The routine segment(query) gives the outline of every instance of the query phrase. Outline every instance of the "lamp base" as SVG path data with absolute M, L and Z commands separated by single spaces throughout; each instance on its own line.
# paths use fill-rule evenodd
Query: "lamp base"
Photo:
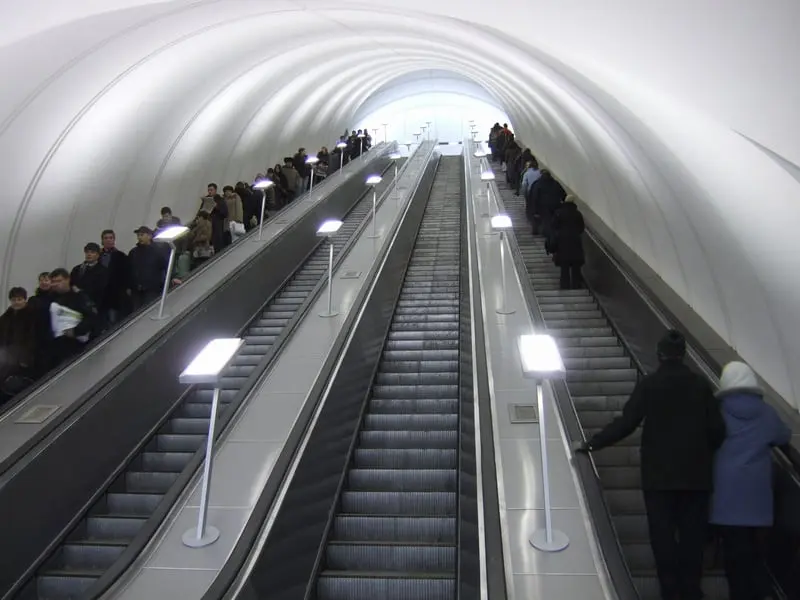
M 559 530 L 555 529 L 551 530 L 551 541 L 547 542 L 547 533 L 545 529 L 541 529 L 534 532 L 529 542 L 535 549 L 546 552 L 558 552 L 563 550 L 569 546 L 569 539 L 567 535 Z
M 168 320 L 170 318 L 170 314 L 164 313 L 160 315 L 156 312 L 155 314 L 150 315 L 151 320 L 158 321 Z
M 202 538 L 197 538 L 197 528 L 192 528 L 188 530 L 183 534 L 182 539 L 184 545 L 191 548 L 200 548 L 208 546 L 212 544 L 218 540 L 220 536 L 220 531 L 216 528 L 212 526 L 206 526 L 205 533 Z
M 332 311 L 328 312 L 325 312 L 319 313 L 319 316 L 323 318 L 331 318 L 339 315 L 339 311 Z
M 515 313 L 516 311 L 515 309 L 505 308 L 506 307 L 502 307 L 495 310 L 497 314 L 506 315 L 510 315 Z

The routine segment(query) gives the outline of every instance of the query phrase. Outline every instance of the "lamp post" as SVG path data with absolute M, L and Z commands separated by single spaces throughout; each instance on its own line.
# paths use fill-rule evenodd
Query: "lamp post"
M 310 166 L 311 170 L 310 184 L 309 193 L 313 190 L 315 171 L 316 164 L 319 162 L 319 158 L 315 156 L 308 156 L 305 162 Z
M 474 156 L 479 159 L 479 164 L 483 169 L 483 159 L 486 158 L 487 154 L 486 152 L 480 149 L 480 147 L 474 152 Z
M 398 162 L 403 156 L 399 153 L 393 153 L 388 157 L 394 162 L 394 193 L 396 203 L 399 199 L 398 182 Z
M 384 143 L 388 143 L 388 123 L 382 123 L 382 125 L 384 129 Z
M 370 129 L 373 131 L 373 141 L 377 138 L 377 134 L 378 128 L 374 128 Z
M 431 130 L 430 126 L 432 122 L 430 121 L 426 121 L 427 131 L 427 138 L 429 141 L 430 137 L 430 130 Z
M 338 315 L 338 311 L 334 311 L 332 307 L 332 277 L 334 253 L 333 239 L 332 238 L 339 230 L 343 223 L 339 220 L 327 220 L 321 224 L 317 231 L 317 236 L 327 238 L 330 246 L 329 253 L 327 303 L 327 312 L 319 314 L 322 318 L 329 318 Z
M 415 142 L 418 146 L 419 144 L 419 137 L 423 134 L 419 133 L 415 133 L 413 134 L 415 137 Z
M 201 495 L 197 526 L 186 531 L 182 537 L 183 544 L 192 548 L 201 548 L 214 543 L 220 536 L 219 529 L 207 525 L 210 480 L 212 473 L 213 448 L 220 391 L 220 381 L 223 372 L 244 343 L 241 338 L 223 338 L 211 340 L 179 376 L 179 383 L 194 385 L 214 385 L 202 479 L 201 486 Z
M 167 243 L 170 248 L 170 252 L 167 269 L 164 280 L 161 297 L 157 314 L 151 316 L 152 320 L 163 320 L 170 317 L 164 313 L 165 304 L 174 265 L 175 261 L 176 250 L 175 241 L 189 231 L 189 228 L 181 225 L 177 225 L 166 228 L 156 235 L 153 239 L 157 242 Z
M 348 145 L 344 142 L 339 142 L 336 146 L 340 151 L 340 172 L 342 172 L 343 168 L 343 162 L 344 152 L 347 146 Z
M 382 181 L 382 177 L 379 175 L 370 175 L 365 182 L 372 187 L 373 194 L 372 211 L 372 234 L 367 237 L 374 239 L 380 237 L 377 233 L 376 226 L 376 209 L 377 195 L 376 186 Z
M 536 383 L 537 403 L 541 452 L 541 466 L 544 502 L 545 528 L 534 531 L 529 541 L 534 548 L 547 552 L 558 552 L 569 546 L 569 537 L 560 530 L 553 528 L 551 509 L 546 430 L 546 417 L 543 398 L 543 381 L 550 379 L 563 379 L 565 375 L 565 368 L 555 341 L 552 336 L 532 334 L 519 336 L 518 345 L 524 377 L 535 379 Z
M 505 214 L 500 214 L 491 218 L 491 229 L 500 233 L 500 252 L 501 274 L 501 303 L 500 307 L 496 309 L 496 313 L 505 315 L 512 314 L 516 311 L 507 307 L 507 291 L 506 278 L 505 255 L 505 231 L 512 227 L 512 222 L 509 216 Z
M 407 151 L 410 156 L 411 150 L 412 142 L 408 141 L 404 144 L 407 148 Z
M 420 127 L 421 131 L 421 134 L 427 141 L 428 137 L 426 132 L 427 130 L 427 126 L 422 126 Z
M 261 242 L 262 241 L 263 227 L 265 212 L 266 197 L 267 195 L 266 190 L 274 185 L 274 181 L 267 179 L 262 179 L 254 183 L 253 188 L 262 191 L 262 199 L 258 235 L 256 241 Z
M 490 195 L 491 183 L 495 178 L 493 171 L 488 170 L 481 172 L 481 180 L 486 182 L 487 211 L 480 216 L 483 218 L 489 218 L 491 211 L 491 200 Z
M 360 144 L 360 150 L 359 155 L 363 154 L 363 141 L 365 137 L 365 134 L 361 133 L 363 134 L 358 134 L 357 137 L 359 138 Z

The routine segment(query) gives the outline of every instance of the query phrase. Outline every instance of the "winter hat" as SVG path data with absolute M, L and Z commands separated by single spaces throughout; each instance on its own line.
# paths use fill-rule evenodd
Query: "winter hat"
M 680 360 L 685 356 L 686 348 L 686 343 L 684 338 L 681 333 L 675 330 L 668 330 L 657 344 L 657 352 L 660 359 L 665 360 Z
M 763 395 L 763 391 L 759 385 L 754 371 L 746 364 L 742 362 L 734 361 L 727 364 L 723 369 L 720 379 L 720 384 L 717 396 L 736 391 L 747 391 Z

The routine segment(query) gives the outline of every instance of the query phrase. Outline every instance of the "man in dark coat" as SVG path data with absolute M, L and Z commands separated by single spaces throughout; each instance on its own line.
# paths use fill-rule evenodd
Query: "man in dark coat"
M 100 256 L 100 264 L 106 268 L 108 273 L 108 284 L 106 290 L 105 313 L 103 317 L 105 327 L 113 326 L 129 314 L 131 310 L 130 293 L 130 285 L 131 279 L 129 258 L 125 253 L 116 248 L 116 239 L 115 232 L 109 228 L 101 232 L 102 250 Z
M 153 232 L 148 226 L 141 226 L 135 232 L 139 241 L 129 254 L 131 273 L 130 288 L 132 292 L 134 310 L 138 310 L 158 298 L 163 288 L 165 278 L 168 265 L 168 255 L 163 249 L 153 242 Z
M 97 328 L 98 311 L 85 293 L 72 287 L 69 273 L 62 267 L 51 272 L 50 276 L 53 299 L 50 308 L 53 339 L 51 343 L 52 363 L 56 366 L 69 360 L 81 353 L 88 342 L 91 335 Z M 63 326 L 64 319 L 70 319 L 76 322 L 70 327 Z
M 88 242 L 84 248 L 85 261 L 73 268 L 70 274 L 71 285 L 83 291 L 89 298 L 101 314 L 105 314 L 107 306 L 108 269 L 99 263 L 100 253 L 100 245 L 94 242 Z M 98 334 L 101 332 L 96 330 L 93 334 Z
M 566 192 L 557 180 L 553 178 L 549 170 L 542 168 L 540 178 L 530 187 L 526 201 L 526 211 L 533 226 L 533 234 L 538 235 L 538 224 L 541 223 L 541 233 L 545 236 L 546 247 L 550 252 L 548 243 L 552 230 L 551 224 L 556 211 L 563 202 L 566 196 Z
M 725 439 L 725 425 L 711 385 L 705 378 L 691 371 L 683 362 L 686 349 L 685 340 L 678 331 L 670 330 L 658 343 L 659 368 L 638 382 L 621 415 L 580 448 L 581 452 L 597 451 L 621 441 L 642 425 L 641 448 L 641 477 L 651 542 L 663 599 L 701 600 L 703 594 L 700 586 L 703 566 L 703 557 L 707 534 L 714 454 Z
M 10 306 L 0 318 L 0 403 L 4 402 L 27 387 L 35 377 L 36 341 L 37 314 L 35 307 L 28 304 L 26 289 L 19 287 L 15 287 L 10 290 L 9 296 Z
M 584 220 L 574 201 L 574 197 L 570 195 L 566 199 L 563 205 L 556 211 L 553 223 L 553 229 L 555 241 L 554 248 L 556 256 L 556 264 L 561 268 L 560 286 L 562 290 L 578 289 L 582 287 L 581 268 L 585 261 L 582 238 L 585 228 Z

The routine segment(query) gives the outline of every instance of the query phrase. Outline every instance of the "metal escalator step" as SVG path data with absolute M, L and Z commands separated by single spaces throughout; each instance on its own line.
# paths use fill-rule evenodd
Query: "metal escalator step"
M 171 419 L 164 424 L 160 430 L 160 433 L 169 434 L 185 434 L 202 435 L 208 432 L 210 412 L 210 405 L 207 408 L 207 416 L 193 418 L 189 418 L 181 416 Z
M 629 381 L 594 381 L 588 382 L 568 381 L 567 386 L 572 396 L 593 396 L 616 395 L 627 395 L 631 393 L 635 387 L 636 381 L 633 380 Z
M 406 492 L 455 492 L 457 488 L 457 474 L 455 470 L 447 469 L 380 469 L 376 468 L 364 469 L 353 468 L 349 471 L 347 484 L 350 491 Z
M 405 323 L 422 323 L 435 324 L 444 328 L 458 327 L 459 316 L 457 313 L 457 301 L 452 302 L 454 308 L 450 311 L 437 313 L 428 312 L 424 314 L 414 313 L 408 313 L 402 310 L 398 310 L 395 314 L 393 320 L 394 322 L 393 327 L 398 324 Z
M 104 540 L 113 540 L 128 541 L 132 540 L 147 520 L 145 518 L 129 517 L 119 517 L 97 516 L 87 518 L 82 525 L 82 528 L 75 532 L 82 538 L 89 541 Z
M 622 413 L 619 411 L 611 411 L 601 410 L 597 411 L 587 410 L 581 410 L 578 414 L 580 423 L 583 429 L 599 429 L 604 427 L 610 423 L 615 418 Z
M 555 328 L 549 327 L 547 329 L 548 333 L 562 341 L 568 338 L 593 338 L 614 337 L 613 331 L 611 327 L 607 326 L 589 327 Z
M 432 356 L 423 360 L 409 361 L 393 360 L 386 357 L 381 361 L 380 370 L 382 374 L 398 373 L 406 373 L 419 374 L 424 373 L 451 374 L 458 376 L 458 360 L 437 360 Z
M 584 324 L 587 320 L 591 322 L 597 319 L 603 319 L 603 316 L 599 309 L 576 308 L 571 310 L 560 304 L 557 310 L 548 307 L 552 305 L 542 305 L 541 311 L 548 326 L 559 327 L 554 323 L 562 322 L 566 322 L 570 323 L 577 322 Z
M 630 397 L 627 395 L 601 395 L 599 396 L 578 396 L 572 398 L 579 415 L 582 411 L 621 411 Z
M 412 305 L 399 305 L 396 310 L 395 315 L 400 316 L 435 315 L 433 316 L 444 315 L 449 315 L 458 309 L 457 301 L 452 304 L 444 304 L 433 306 L 428 306 L 423 303 Z
M 102 570 L 95 573 L 83 574 L 53 573 L 40 575 L 37 579 L 36 585 L 37 597 L 43 600 L 76 600 L 84 597 L 85 594 L 102 574 Z
M 456 594 L 456 586 L 455 579 L 450 577 L 432 577 L 424 575 L 416 576 L 390 577 L 377 575 L 373 576 L 364 576 L 360 574 L 323 572 L 317 586 L 317 600 L 452 600 Z
M 373 388 L 373 397 L 378 398 L 413 398 L 417 397 L 440 398 L 457 398 L 459 395 L 459 389 L 458 385 L 421 385 L 375 385 Z
M 364 429 L 369 430 L 398 431 L 435 431 L 456 430 L 458 425 L 458 414 L 367 414 L 365 418 Z
M 568 382 L 628 382 L 637 383 L 638 371 L 633 368 L 597 368 L 583 369 L 569 368 L 566 377 Z
M 382 399 L 373 398 L 370 402 L 369 407 L 370 413 L 374 415 L 381 414 L 451 414 L 457 412 L 459 403 L 458 399 L 453 398 L 447 399 L 429 399 L 425 398 L 413 399 L 400 399 L 396 398 Z
M 333 542 L 328 545 L 326 553 L 326 560 L 328 569 L 349 571 L 410 572 L 423 573 L 427 572 L 442 573 L 454 573 L 456 561 L 456 548 L 451 545 L 391 544 L 368 544 Z
M 255 365 L 251 365 L 231 364 L 225 371 L 225 375 L 228 377 L 243 378 L 247 378 L 255 369 Z
M 390 364 L 393 363 L 411 363 L 419 365 L 421 363 L 447 363 L 451 365 L 455 364 L 458 369 L 458 349 L 440 349 L 438 350 L 387 350 L 383 352 L 383 363 L 392 368 L 399 368 Z
M 192 395 L 192 402 L 205 402 L 212 403 L 214 389 L 196 389 Z M 221 389 L 219 395 L 220 402 L 230 402 L 234 399 L 238 392 L 238 389 Z
M 195 452 L 202 446 L 205 441 L 206 435 L 188 434 L 158 434 L 151 443 L 154 450 L 165 452 Z
M 242 357 L 257 357 L 259 362 L 264 355 L 269 352 L 271 345 L 269 344 L 255 344 L 251 341 L 250 343 L 246 343 L 240 350 L 235 361 Z M 256 359 L 250 358 L 246 358 L 249 364 Z
M 117 559 L 126 547 L 123 542 L 113 543 L 89 542 L 83 543 L 69 542 L 62 545 L 58 552 L 50 559 L 45 567 L 46 570 L 65 571 L 80 571 L 85 572 L 99 570 L 103 571 L 109 568 Z
M 400 351 L 418 351 L 441 350 L 449 350 L 458 348 L 458 339 L 454 338 L 445 340 L 441 339 L 425 340 L 389 340 L 386 345 L 386 349 Z
M 389 332 L 389 341 L 412 340 L 458 340 L 458 329 L 453 329 L 449 331 L 442 331 L 438 329 L 434 331 L 412 330 L 405 331 L 403 330 L 393 330 Z
M 581 358 L 596 358 L 619 357 L 625 357 L 625 351 L 623 347 L 617 343 L 612 345 L 582 346 L 578 344 L 574 345 L 570 345 L 562 342 L 559 346 L 562 357 L 566 360 Z
M 620 346 L 619 340 L 613 335 L 608 335 L 604 336 L 599 336 L 581 337 L 575 336 L 565 337 L 561 337 L 556 340 L 559 349 L 575 347 L 598 347 L 605 346 L 616 347 Z
M 458 443 L 458 432 L 453 430 L 445 431 L 373 431 L 360 431 L 359 440 L 362 448 L 384 448 L 411 449 L 416 448 L 439 449 L 456 448 Z
M 142 493 L 152 493 L 165 494 L 178 478 L 179 473 L 169 472 L 145 472 L 129 471 L 125 473 L 125 487 L 127 492 Z
M 150 471 L 171 472 L 180 473 L 192 458 L 193 453 L 183 452 L 144 452 L 136 459 L 132 465 L 133 468 L 140 468 L 144 471 Z
M 415 542 L 431 544 L 455 544 L 457 540 L 457 526 L 455 518 L 445 517 L 403 517 L 338 515 L 335 519 L 333 526 L 333 539 L 337 541 L 395 542 Z
M 598 468 L 607 466 L 611 467 L 616 466 L 639 466 L 641 463 L 639 448 L 635 446 L 613 446 L 592 453 L 593 459 Z
M 354 454 L 354 467 L 359 468 L 408 469 L 455 469 L 458 465 L 458 454 L 456 449 L 440 449 L 436 450 L 422 449 L 379 449 L 357 448 Z
M 375 378 L 377 386 L 453 386 L 457 391 L 458 376 L 458 372 L 434 372 L 430 371 L 418 372 L 384 372 L 380 369 Z
M 149 517 L 164 497 L 160 494 L 134 493 L 108 493 L 106 496 L 106 507 L 108 515 L 131 516 L 142 516 Z
M 357 514 L 383 515 L 451 516 L 456 516 L 457 497 L 455 493 L 445 492 L 375 492 L 353 491 L 347 490 L 342 493 L 341 508 L 342 513 Z
M 605 332 L 610 330 L 607 320 L 603 317 L 586 318 L 570 317 L 563 319 L 556 319 L 548 315 L 545 319 L 546 326 L 549 331 L 592 330 Z

